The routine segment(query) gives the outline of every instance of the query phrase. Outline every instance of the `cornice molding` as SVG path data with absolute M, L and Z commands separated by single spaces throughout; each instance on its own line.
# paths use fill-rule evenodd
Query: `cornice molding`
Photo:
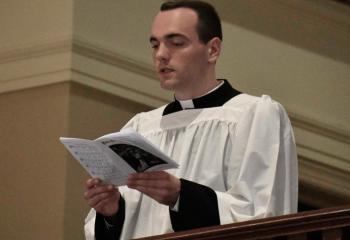
M 141 88 L 130 87 L 126 85 L 110 79 L 103 77 L 90 74 L 86 72 L 75 69 L 72 69 L 72 81 L 91 88 L 95 89 L 120 97 L 127 99 L 131 101 L 146 105 L 152 108 L 163 105 L 168 101 L 164 98 L 162 98 L 149 91 L 145 91 L 140 89 Z
M 255 0 L 248 1 L 240 0 L 230 2 L 223 0 L 207 0 L 212 2 L 217 8 L 222 17 L 225 22 L 242 27 L 278 40 L 299 48 L 307 49 L 309 51 L 349 64 L 350 62 L 349 48 L 350 30 L 350 9 L 335 1 L 327 0 L 311 0 L 307 1 L 303 0 L 267 0 L 263 1 Z
M 95 43 L 89 42 L 78 37 L 75 37 L 73 41 L 73 47 L 72 51 L 75 53 L 85 57 L 93 59 L 100 62 L 124 69 L 131 72 L 156 80 L 156 77 L 154 73 L 153 66 L 142 61 L 128 56 L 119 52 L 109 50 Z
M 350 160 L 341 156 L 334 154 L 330 153 L 329 151 L 325 151 L 321 149 L 317 149 L 301 143 L 300 144 L 297 140 L 296 146 L 297 144 L 298 154 L 299 156 L 305 159 L 312 159 L 317 162 L 324 165 L 330 166 L 335 169 L 340 169 L 338 170 L 346 171 L 350 173 Z
M 318 22 L 322 27 L 322 24 L 326 23 L 333 28 L 337 30 L 346 34 L 350 35 L 350 21 L 348 15 L 350 12 L 350 8 L 344 8 L 344 6 L 334 1 L 325 0 L 313 1 L 296 0 L 292 1 L 278 0 L 274 0 L 270 2 L 274 2 L 278 6 L 281 11 L 284 11 L 288 14 L 293 13 L 293 15 L 302 15 L 306 19 L 312 20 L 313 23 Z
M 316 120 L 305 117 L 290 111 L 288 111 L 288 114 L 291 121 L 294 127 L 297 127 L 305 130 L 325 137 L 330 138 L 343 143 L 350 144 L 350 133 L 348 130 L 342 129 L 317 121 Z
M 350 185 L 348 184 L 350 181 L 350 176 L 349 172 L 344 169 L 340 169 L 320 162 L 314 159 L 308 158 L 302 155 L 299 155 L 299 177 L 300 187 L 299 196 L 300 200 L 306 203 L 316 207 L 327 207 L 342 204 L 348 203 L 350 200 Z
M 0 49 L 0 65 L 10 62 L 13 62 L 53 55 L 60 53 L 70 52 L 92 59 L 101 63 L 110 65 L 114 67 L 123 69 L 157 81 L 153 69 L 152 65 L 118 52 L 110 50 L 96 44 L 78 38 L 74 39 L 68 38 L 63 40 L 47 42 L 42 42 L 25 47 L 10 49 Z M 338 128 L 300 115 L 290 111 L 288 111 L 292 124 L 297 127 L 344 143 L 350 144 L 350 132 L 347 130 Z M 157 99 L 166 103 L 168 99 L 156 97 Z M 0 85 L 4 82 L 9 82 L 13 79 L 7 79 L 0 81 Z M 152 96 L 152 93 L 147 93 L 148 97 Z M 49 74 L 49 72 L 40 74 L 38 75 Z M 72 71 L 80 72 L 76 70 L 71 68 Z M 30 78 L 35 76 L 24 76 Z M 12 80 L 15 81 L 20 78 L 16 78 Z M 143 94 L 140 90 L 138 94 Z M 54 83 L 51 80 L 50 83 Z M 133 89 L 127 89 L 132 91 Z M 136 88 L 135 91 L 139 91 Z
M 241 0 L 232 3 L 224 0 L 208 0 L 216 6 L 225 21 L 229 23 L 235 23 L 235 16 L 232 15 L 232 10 L 230 6 L 237 8 L 246 10 L 249 9 L 252 14 L 265 13 L 271 13 L 273 17 L 287 17 L 292 19 L 290 20 L 297 20 L 301 17 L 308 22 L 311 22 L 318 25 L 314 27 L 323 27 L 325 22 L 329 28 L 331 28 L 347 35 L 350 35 L 350 20 L 348 16 L 350 12 L 350 9 L 335 1 L 325 0 L 317 0 L 319 1 L 312 0 L 308 1 L 302 0 L 294 0 L 290 1 L 284 0 L 271 0 L 261 1 L 257 0 L 247 1 Z M 258 17 L 265 16 L 265 15 L 258 15 Z M 257 17 L 256 14 L 252 17 Z
M 65 38 L 60 40 L 50 40 L 42 41 L 14 48 L 4 48 L 0 49 L 0 65 L 2 64 L 35 58 L 45 56 L 53 55 L 59 53 L 71 52 L 72 48 L 72 38 Z

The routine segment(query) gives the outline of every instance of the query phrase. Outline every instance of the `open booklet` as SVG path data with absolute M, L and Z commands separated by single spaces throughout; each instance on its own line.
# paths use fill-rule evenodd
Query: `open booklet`
M 97 177 L 106 183 L 121 186 L 126 184 L 128 174 L 138 172 L 164 170 L 172 168 L 177 168 L 178 164 L 162 152 L 153 144 L 137 132 L 131 129 L 125 129 L 120 132 L 108 134 L 94 140 L 89 140 L 85 139 L 60 137 L 60 140 L 68 150 L 80 163 L 92 177 Z

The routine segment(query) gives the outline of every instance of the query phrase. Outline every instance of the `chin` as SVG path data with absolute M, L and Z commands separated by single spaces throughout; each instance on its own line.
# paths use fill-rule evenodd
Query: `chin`
M 161 88 L 165 90 L 174 91 L 175 87 L 175 85 L 174 81 L 173 81 L 170 79 L 162 79 L 161 78 L 160 83 Z

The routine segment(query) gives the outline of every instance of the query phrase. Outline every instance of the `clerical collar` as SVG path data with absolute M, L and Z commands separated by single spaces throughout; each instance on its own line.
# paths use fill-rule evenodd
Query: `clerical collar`
M 192 109 L 196 108 L 194 106 L 193 99 L 187 100 L 179 100 L 178 101 L 175 96 L 175 100 L 176 100 L 179 102 L 183 110 L 184 109 Z M 211 93 L 212 92 L 214 92 L 216 90 L 224 84 L 224 81 L 221 81 L 217 86 L 208 92 L 198 97 L 199 98 Z
M 223 79 L 223 83 L 220 84 L 212 90 L 206 94 L 200 97 L 189 100 L 181 101 L 175 100 L 167 105 L 163 111 L 163 115 L 171 114 L 172 113 L 186 109 L 208 108 L 221 106 L 229 100 L 237 95 L 241 93 L 232 87 L 227 80 Z

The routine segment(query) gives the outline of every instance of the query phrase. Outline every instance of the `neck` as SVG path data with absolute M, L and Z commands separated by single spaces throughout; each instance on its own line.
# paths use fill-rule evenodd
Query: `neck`
M 206 78 L 198 79 L 195 80 L 190 88 L 188 86 L 185 90 L 179 91 L 181 90 L 175 91 L 175 98 L 178 100 L 187 100 L 197 98 L 204 95 L 214 88 L 220 84 L 220 81 L 216 81 L 215 74 L 210 75 L 212 76 Z

